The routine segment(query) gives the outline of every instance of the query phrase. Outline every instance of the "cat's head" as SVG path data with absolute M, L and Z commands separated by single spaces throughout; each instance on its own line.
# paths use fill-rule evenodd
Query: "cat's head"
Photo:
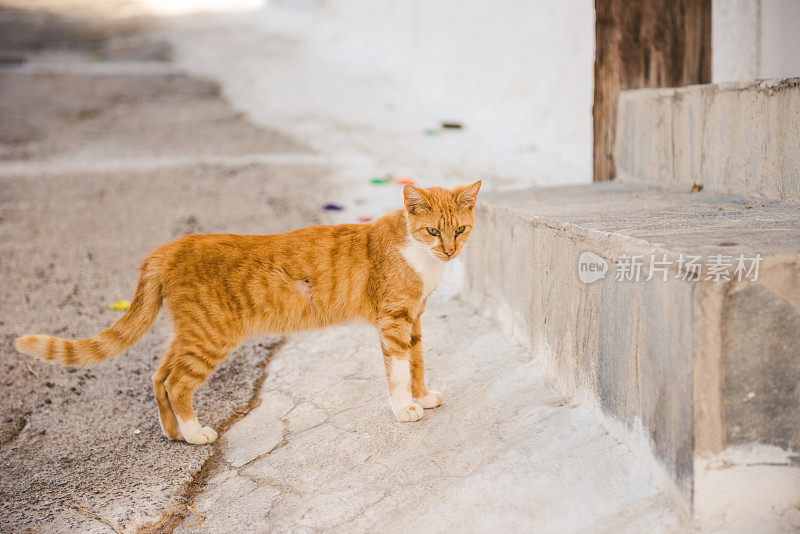
M 429 246 L 430 253 L 439 260 L 447 261 L 459 255 L 471 232 L 473 225 L 473 211 L 481 184 L 480 180 L 471 184 L 449 189 L 435 187 L 424 189 L 409 185 L 404 187 L 404 196 L 410 232 L 412 239 Z

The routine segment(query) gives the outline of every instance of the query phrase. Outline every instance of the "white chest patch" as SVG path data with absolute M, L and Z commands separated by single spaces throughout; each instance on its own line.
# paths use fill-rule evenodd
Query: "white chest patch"
M 445 266 L 445 262 L 433 256 L 430 252 L 429 246 L 410 237 L 405 247 L 399 249 L 400 252 L 407 262 L 419 276 L 423 284 L 423 298 L 427 298 L 437 287 L 442 275 Z

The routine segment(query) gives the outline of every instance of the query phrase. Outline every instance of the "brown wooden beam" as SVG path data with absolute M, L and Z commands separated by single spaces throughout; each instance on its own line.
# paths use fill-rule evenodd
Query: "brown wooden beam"
M 711 82 L 711 0 L 595 0 L 596 24 L 595 80 L 593 114 L 593 181 L 607 181 L 615 176 L 613 153 L 617 97 L 620 90 L 649 87 L 672 87 Z

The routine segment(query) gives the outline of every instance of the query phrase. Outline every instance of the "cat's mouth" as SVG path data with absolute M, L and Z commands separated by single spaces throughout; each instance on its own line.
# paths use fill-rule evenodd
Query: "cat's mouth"
M 453 254 L 449 255 L 448 255 L 440 251 L 431 251 L 432 255 L 438 259 L 442 260 L 443 261 L 449 261 L 454 258 L 459 254 L 455 252 Z

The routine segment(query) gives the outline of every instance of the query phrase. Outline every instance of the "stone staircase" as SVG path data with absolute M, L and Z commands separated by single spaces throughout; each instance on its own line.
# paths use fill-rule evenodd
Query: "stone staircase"
M 650 462 L 665 488 L 701 528 L 770 514 L 795 514 L 800 502 L 800 136 L 800 79 L 623 92 L 620 97 L 616 147 L 617 179 L 610 183 L 537 189 L 483 196 L 466 266 L 465 295 L 509 327 L 513 336 L 545 359 L 551 379 L 561 391 L 594 408 L 609 432 Z

